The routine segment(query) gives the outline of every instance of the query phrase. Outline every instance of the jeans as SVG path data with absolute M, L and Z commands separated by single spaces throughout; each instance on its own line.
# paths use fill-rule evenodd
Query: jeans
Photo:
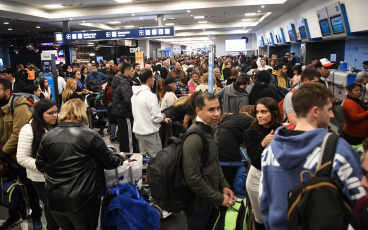
M 110 136 L 111 137 L 115 137 L 116 133 L 116 128 L 117 124 L 113 124 L 109 122 L 108 125 L 108 132 Z
M 45 182 L 33 182 L 32 180 L 32 183 L 35 189 L 38 193 L 40 198 L 44 205 L 44 212 L 47 222 L 47 230 L 59 230 L 59 226 L 58 225 L 54 219 L 51 213 L 47 203 L 45 187 Z
M 188 209 L 188 208 L 184 210 L 184 211 L 186 218 L 186 229 L 189 230 L 200 230 L 207 229 L 209 220 L 213 207 L 214 206 L 209 206 L 208 209 L 196 210 Z

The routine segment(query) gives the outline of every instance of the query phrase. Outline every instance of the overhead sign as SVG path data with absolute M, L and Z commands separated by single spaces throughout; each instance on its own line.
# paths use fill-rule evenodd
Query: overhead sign
M 70 41 L 98 40 L 114 39 L 129 38 L 136 38 L 153 37 L 174 36 L 174 27 L 156 27 L 154 28 L 146 28 L 134 29 L 122 30 L 100 31 L 76 32 L 56 33 L 55 36 L 57 42 Z

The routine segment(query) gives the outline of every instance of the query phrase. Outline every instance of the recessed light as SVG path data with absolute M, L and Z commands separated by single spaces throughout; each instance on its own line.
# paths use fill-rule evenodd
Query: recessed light
M 262 11 L 260 10 L 257 11 L 258 13 Z
M 116 2 L 121 3 L 125 3 L 132 2 L 132 0 L 115 0 Z
M 51 4 L 49 5 L 44 5 L 46 8 L 53 9 L 63 8 L 64 6 L 60 4 Z
M 11 29 L 13 28 L 8 28 L 9 31 L 13 30 Z
M 107 23 L 114 24 L 120 24 L 122 22 L 118 21 L 111 21 Z
M 165 17 L 163 20 L 166 21 Z
M 5 25 L 8 25 L 10 23 L 8 22 L 4 22 Z
M 131 16 L 135 16 L 135 14 L 131 14 Z
M 189 15 L 192 16 L 193 18 L 193 15 Z
M 194 16 L 195 19 L 203 19 L 205 17 L 203 16 Z
M 175 18 L 166 18 L 169 20 L 175 20 Z
M 174 23 L 166 23 L 165 26 L 170 26 L 174 25 Z
M 262 5 L 261 8 L 264 8 L 266 6 Z
M 38 29 L 42 28 L 40 26 L 36 26 L 37 30 Z
M 135 26 L 133 25 L 129 25 L 125 26 L 125 28 L 133 28 Z
M 198 21 L 198 23 L 203 24 L 207 23 L 207 21 Z
M 245 13 L 245 16 L 255 16 L 257 14 L 255 13 Z
M 155 21 L 159 20 L 157 19 L 156 17 Z
M 73 20 L 73 18 L 68 19 L 71 20 Z
M 242 19 L 243 22 L 247 21 L 251 21 L 255 19 Z
M 144 19 L 142 18 L 144 17 L 140 17 L 140 20 Z
M 190 13 L 192 11 L 188 10 L 187 9 L 187 13 Z

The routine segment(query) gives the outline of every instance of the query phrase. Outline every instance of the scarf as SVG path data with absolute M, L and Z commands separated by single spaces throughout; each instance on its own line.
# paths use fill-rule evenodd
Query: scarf
M 348 96 L 347 98 L 354 101 L 366 111 L 367 111 L 367 109 L 364 105 L 362 101 L 360 99 L 354 98 L 349 95 Z

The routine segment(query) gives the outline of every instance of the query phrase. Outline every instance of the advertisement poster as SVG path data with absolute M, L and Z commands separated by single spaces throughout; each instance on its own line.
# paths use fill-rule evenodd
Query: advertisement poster
M 41 53 L 41 61 L 43 76 L 43 78 L 46 78 L 48 82 L 48 87 L 49 85 L 52 94 L 52 98 L 55 103 L 56 103 L 55 97 L 56 98 L 55 93 L 54 80 L 52 68 L 52 62 L 55 62 L 55 55 L 51 53 Z
M 143 52 L 135 52 L 135 62 L 140 64 L 140 65 L 143 70 L 144 66 L 144 56 Z

